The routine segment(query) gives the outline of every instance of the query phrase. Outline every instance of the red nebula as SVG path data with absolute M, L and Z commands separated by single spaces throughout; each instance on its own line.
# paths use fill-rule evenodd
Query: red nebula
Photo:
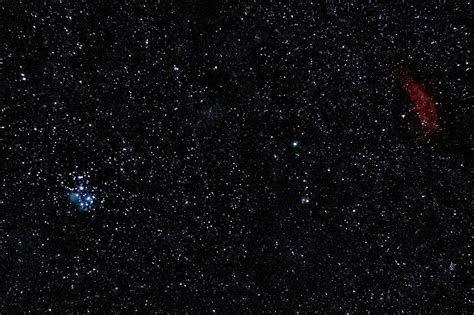
M 410 99 L 413 106 L 413 110 L 416 112 L 421 123 L 421 126 L 426 136 L 427 135 L 432 135 L 436 133 L 439 129 L 439 120 L 435 105 L 435 102 L 433 98 L 421 84 L 417 82 L 414 78 L 404 71 L 402 71 L 402 84 Z

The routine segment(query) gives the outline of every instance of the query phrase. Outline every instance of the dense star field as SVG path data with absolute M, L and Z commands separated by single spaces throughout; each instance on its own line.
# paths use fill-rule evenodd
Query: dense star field
M 1 5 L 4 19 L 2 68 L 4 91 L 1 120 L 2 186 L 0 225 L 0 312 L 43 312 L 141 313 L 158 312 L 223 313 L 297 311 L 332 313 L 472 312 L 472 131 L 472 10 L 469 1 L 373 1 L 364 4 L 324 1 L 263 4 L 223 1 L 161 1 L 95 2 L 74 1 L 6 1 Z

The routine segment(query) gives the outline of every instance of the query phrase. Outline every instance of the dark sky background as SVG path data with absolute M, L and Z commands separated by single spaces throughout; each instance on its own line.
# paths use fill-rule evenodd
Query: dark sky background
M 126 4 L 81 2 L 46 3 L 9 0 L 1 5 L 4 18 L 2 136 L 2 209 L 0 217 L 0 311 L 5 312 L 155 312 L 227 313 L 249 311 L 304 311 L 339 314 L 373 312 L 467 312 L 472 309 L 472 132 L 472 9 L 469 1 L 417 1 L 417 5 L 380 1 L 363 4 L 322 1 L 288 4 L 238 4 L 227 1 L 130 1 Z M 425 135 L 401 80 L 400 69 L 405 69 L 434 98 L 441 126 L 435 135 Z M 80 205 L 68 196 L 81 187 L 96 198 L 91 206 Z

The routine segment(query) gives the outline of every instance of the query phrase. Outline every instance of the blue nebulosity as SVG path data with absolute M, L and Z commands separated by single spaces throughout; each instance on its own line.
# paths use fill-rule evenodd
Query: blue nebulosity
M 76 207 L 81 211 L 87 211 L 91 209 L 95 201 L 95 196 L 93 192 L 88 191 L 83 187 L 85 186 L 79 186 L 78 189 L 74 190 L 69 193 L 69 198 L 72 204 Z

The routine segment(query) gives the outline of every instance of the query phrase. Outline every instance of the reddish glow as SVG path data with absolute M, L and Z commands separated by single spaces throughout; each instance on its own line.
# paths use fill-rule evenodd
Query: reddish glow
M 426 90 L 422 85 L 418 83 L 415 79 L 405 72 L 402 72 L 402 81 L 403 87 L 407 93 L 410 99 L 413 106 L 413 110 L 417 113 L 419 119 L 423 130 L 426 135 L 433 135 L 438 131 L 439 127 L 439 120 L 435 105 L 434 99 Z

